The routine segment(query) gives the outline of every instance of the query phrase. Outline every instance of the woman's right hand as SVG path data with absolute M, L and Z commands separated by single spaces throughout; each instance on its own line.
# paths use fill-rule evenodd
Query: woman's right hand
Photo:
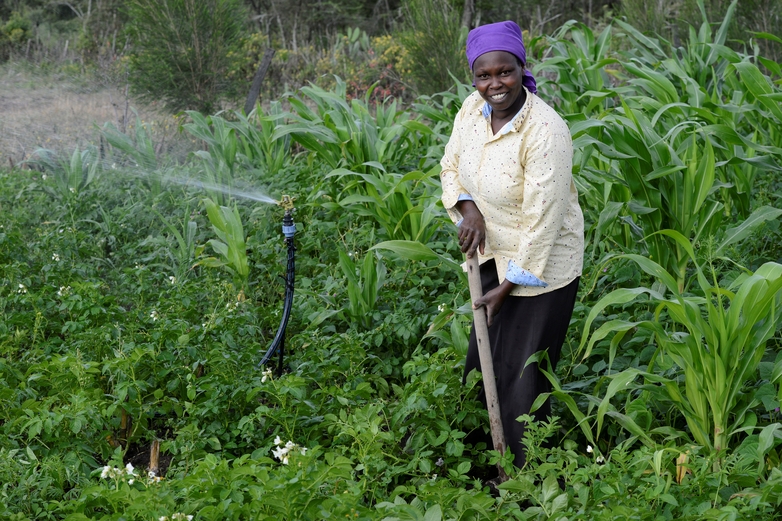
M 473 201 L 469 200 L 458 201 L 456 206 L 463 218 L 458 231 L 458 238 L 461 251 L 470 259 L 477 249 L 483 254 L 485 243 L 485 222 L 482 214 Z

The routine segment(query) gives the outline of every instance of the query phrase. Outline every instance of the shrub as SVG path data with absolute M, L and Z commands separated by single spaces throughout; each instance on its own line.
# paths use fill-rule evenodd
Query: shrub
M 6 23 L 0 26 L 0 60 L 6 59 L 11 50 L 20 46 L 32 38 L 32 24 L 30 20 L 17 12 L 14 12 Z
M 365 32 L 357 28 L 348 28 L 345 34 L 339 34 L 321 48 L 312 45 L 300 46 L 295 50 L 279 48 L 279 43 L 259 32 L 244 38 L 235 56 L 229 77 L 237 86 L 250 84 L 267 48 L 274 47 L 276 51 L 262 87 L 262 98 L 275 98 L 312 83 L 327 89 L 333 89 L 340 78 L 346 84 L 348 98 L 363 98 L 370 90 L 372 102 L 381 102 L 391 97 L 405 100 L 409 98 L 406 83 L 411 76 L 411 58 L 399 40 L 390 35 L 371 37 Z
M 170 110 L 196 109 L 203 112 L 212 112 L 222 98 L 232 90 L 227 74 L 231 67 L 231 53 L 239 46 L 247 17 L 241 0 L 133 0 L 128 3 L 131 37 L 133 44 L 130 63 L 130 82 L 133 93 L 143 100 L 161 102 Z
M 405 67 L 406 50 L 389 35 L 370 39 L 367 33 L 356 28 L 347 30 L 347 35 L 339 35 L 336 41 L 316 64 L 316 72 L 320 78 L 318 84 L 328 89 L 333 87 L 336 81 L 335 75 L 344 80 L 347 87 L 348 98 L 360 98 L 370 91 L 373 102 L 381 102 L 390 97 L 401 98 L 406 94 L 405 87 L 400 79 Z

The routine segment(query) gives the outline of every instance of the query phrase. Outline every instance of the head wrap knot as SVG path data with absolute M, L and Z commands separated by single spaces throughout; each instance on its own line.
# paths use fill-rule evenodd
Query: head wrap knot
M 466 49 L 470 70 L 473 70 L 474 63 L 479 56 L 493 51 L 504 51 L 515 55 L 526 67 L 526 50 L 523 43 L 521 28 L 512 20 L 480 26 L 470 31 L 467 38 Z M 525 68 L 522 83 L 532 93 L 537 93 L 536 82 L 529 70 Z

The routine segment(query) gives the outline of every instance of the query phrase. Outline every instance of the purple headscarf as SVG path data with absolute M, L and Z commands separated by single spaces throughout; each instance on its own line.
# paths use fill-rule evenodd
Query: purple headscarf
M 512 20 L 480 26 L 470 31 L 467 38 L 466 49 L 470 70 L 473 70 L 473 66 L 476 59 L 483 54 L 494 51 L 506 51 L 518 57 L 522 64 L 526 66 L 526 50 L 524 46 L 520 27 Z M 537 93 L 536 82 L 529 70 L 525 68 L 522 83 L 532 93 Z

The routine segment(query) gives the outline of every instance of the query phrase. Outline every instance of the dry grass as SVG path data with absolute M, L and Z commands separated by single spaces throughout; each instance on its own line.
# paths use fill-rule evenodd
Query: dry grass
M 126 107 L 134 108 L 133 103 L 129 105 L 123 91 L 83 79 L 62 74 L 42 73 L 26 67 L 11 64 L 0 67 L 0 166 L 12 166 L 30 158 L 37 148 L 46 148 L 61 152 L 69 153 L 75 148 L 100 141 L 97 128 L 109 121 L 121 129 L 126 113 L 132 122 L 136 116 Z M 137 107 L 138 114 L 145 123 L 153 123 L 153 138 L 156 133 L 161 147 L 175 135 L 176 123 L 173 117 L 162 114 L 149 107 Z

